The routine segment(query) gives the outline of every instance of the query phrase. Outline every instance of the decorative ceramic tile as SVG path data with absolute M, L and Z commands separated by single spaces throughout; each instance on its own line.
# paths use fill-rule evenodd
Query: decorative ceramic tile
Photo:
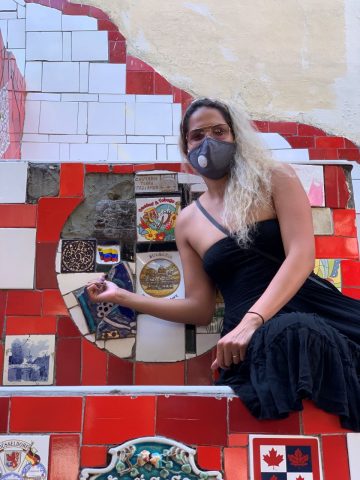
M 69 273 L 92 272 L 95 270 L 96 244 L 96 240 L 63 240 L 62 243 L 61 266 L 61 273 Z
M 116 264 L 120 262 L 120 249 L 119 245 L 97 245 L 96 252 L 96 263 L 100 265 L 109 265 Z
M 251 480 L 322 480 L 322 472 L 319 448 L 319 441 L 316 437 L 298 436 L 267 436 L 249 435 L 249 442 L 250 464 L 250 476 Z
M 109 452 L 112 456 L 110 463 L 107 467 L 101 469 L 87 468 L 81 471 L 80 480 L 105 480 L 116 479 L 120 477 L 125 480 L 135 479 L 152 480 L 150 479 L 187 480 L 201 479 L 214 480 L 222 480 L 222 474 L 218 471 L 203 471 L 198 468 L 195 462 L 195 457 L 196 451 L 174 440 L 162 437 L 143 437 L 123 444 L 117 447 L 110 449 Z
M 121 339 L 112 340 L 108 341 L 105 341 L 105 350 L 120 358 L 129 358 L 135 356 L 133 351 L 135 343 L 135 338 L 123 338 Z
M 0 89 L 0 157 L 1 159 L 8 148 L 10 144 L 9 123 L 9 105 L 8 90 L 8 86 L 6 85 Z
M 84 287 L 79 290 L 74 292 L 78 300 L 86 321 L 90 333 L 95 333 L 96 340 L 105 340 L 132 337 L 136 334 L 136 320 L 134 310 L 111 303 L 92 303 L 86 290 Z M 121 263 L 111 269 L 108 275 L 108 279 L 120 287 L 132 292 L 134 290 L 133 286 L 132 275 L 125 262 Z
M 315 262 L 314 273 L 330 282 L 340 290 L 342 285 L 341 272 L 341 261 L 338 259 L 316 259 Z
M 157 173 L 148 174 L 150 173 L 144 174 L 139 173 L 135 175 L 135 193 L 141 193 L 170 192 L 174 192 L 178 191 L 177 175 L 173 173 L 161 174 L 155 174 Z
M 0 480 L 23 479 L 35 479 L 48 480 L 49 435 L 34 436 L 30 435 L 13 434 L 15 435 L 0 435 Z
M 296 165 L 292 165 L 298 176 L 306 192 L 310 202 L 311 206 L 319 206 L 321 207 L 325 205 L 324 184 L 324 175 L 322 166 L 308 165 Z M 291 154 L 292 154 L 298 150 L 291 150 Z
M 13 336 L 6 336 L 5 345 L 5 357 L 3 377 L 3 381 L 4 385 L 51 385 L 53 382 L 55 339 L 55 335 L 21 335 Z
M 138 241 L 175 241 L 175 225 L 177 216 L 180 210 L 180 197 L 161 197 L 157 198 L 136 198 L 137 214 L 137 235 Z
M 151 253 L 141 253 L 137 254 L 137 264 L 136 262 L 137 278 L 136 291 L 141 294 L 158 298 L 184 298 L 184 288 L 182 268 L 179 253 L 177 252 L 155 252 Z

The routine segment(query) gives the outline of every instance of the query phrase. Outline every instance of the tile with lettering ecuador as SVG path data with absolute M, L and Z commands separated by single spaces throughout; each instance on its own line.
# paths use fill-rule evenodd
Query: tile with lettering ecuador
M 323 480 L 322 473 L 322 469 L 320 464 L 319 443 L 317 437 L 297 436 L 281 436 L 259 435 L 249 435 L 249 442 L 250 464 L 250 476 L 251 480 Z

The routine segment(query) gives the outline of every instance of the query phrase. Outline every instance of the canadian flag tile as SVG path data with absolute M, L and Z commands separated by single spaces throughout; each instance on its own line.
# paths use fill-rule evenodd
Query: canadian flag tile
M 317 437 L 295 436 L 269 436 L 249 435 L 250 451 L 250 476 L 251 480 L 322 480 L 322 469 L 320 464 L 319 445 Z

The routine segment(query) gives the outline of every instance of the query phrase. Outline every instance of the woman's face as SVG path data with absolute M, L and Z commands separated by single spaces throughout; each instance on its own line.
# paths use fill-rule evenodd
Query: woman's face
M 190 151 L 198 146 L 203 141 L 206 136 L 209 136 L 217 140 L 219 140 L 234 143 L 234 137 L 229 126 L 226 122 L 221 112 L 217 108 L 201 107 L 191 115 L 189 121 L 187 139 L 187 143 L 188 151 Z

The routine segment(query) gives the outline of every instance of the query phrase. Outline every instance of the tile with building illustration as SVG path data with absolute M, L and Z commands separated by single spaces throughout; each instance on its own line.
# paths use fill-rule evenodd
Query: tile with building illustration
M 293 167 L 302 184 L 309 199 L 311 206 L 316 206 L 321 207 L 325 206 L 324 184 L 324 180 L 323 167 L 316 165 L 299 165 L 295 164 L 291 166 Z
M 153 252 L 151 253 L 138 253 L 136 265 L 136 291 L 140 294 L 157 298 L 184 298 L 184 288 L 183 275 L 179 252 Z
M 0 480 L 25 479 L 35 479 L 48 480 L 49 441 L 49 435 L 30 435 L 15 434 L 11 435 L 0 435 Z
M 341 259 L 315 259 L 314 273 L 320 277 L 327 280 L 340 290 L 342 285 L 341 272 Z
M 5 356 L 3 378 L 3 385 L 53 385 L 55 341 L 55 335 L 7 335 L 5 342 Z
M 166 173 L 160 173 L 160 171 L 146 172 L 140 172 L 135 175 L 135 193 L 155 193 L 159 192 L 164 193 L 173 193 L 178 191 L 177 174 L 168 172 Z
M 319 441 L 316 437 L 298 436 L 291 436 L 249 435 L 249 442 L 250 466 L 250 480 L 322 480 L 322 472 L 319 445 Z
M 141 242 L 156 241 L 154 242 L 169 241 L 175 241 L 175 225 L 177 216 L 180 211 L 181 200 L 179 196 L 163 196 L 159 197 L 136 198 L 137 222 L 137 240 Z
M 96 246 L 96 240 L 62 240 L 61 265 L 61 273 L 69 273 L 92 272 L 95 270 Z
M 111 265 L 116 264 L 120 262 L 120 246 L 116 244 L 101 244 L 96 246 L 96 263 L 99 265 Z

